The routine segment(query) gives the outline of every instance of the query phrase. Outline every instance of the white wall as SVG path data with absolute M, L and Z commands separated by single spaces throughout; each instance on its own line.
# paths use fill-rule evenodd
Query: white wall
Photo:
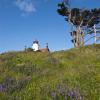
M 32 49 L 35 51 L 39 50 L 39 45 L 36 43 L 35 42 L 32 46 Z

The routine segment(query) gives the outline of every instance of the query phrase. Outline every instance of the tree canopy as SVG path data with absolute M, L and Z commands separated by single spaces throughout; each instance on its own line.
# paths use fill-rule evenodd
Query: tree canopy
M 72 33 L 75 33 L 74 36 L 73 36 L 73 34 L 71 34 L 71 36 L 76 37 L 76 40 L 75 40 L 77 43 L 80 44 L 81 41 L 80 41 L 80 38 L 82 38 L 82 36 L 80 35 L 80 33 L 86 34 L 86 33 L 82 32 L 83 27 L 87 27 L 85 29 L 90 29 L 90 28 L 93 28 L 93 26 L 99 24 L 100 23 L 100 8 L 94 8 L 94 9 L 81 9 L 81 8 L 71 8 L 69 7 L 68 3 L 62 2 L 58 4 L 58 8 L 57 11 L 59 15 L 64 16 L 65 19 L 65 21 L 69 22 L 69 23 L 71 23 L 71 25 L 73 25 L 76 28 L 76 33 L 75 33 L 75 30 L 72 31 Z M 92 34 L 92 32 L 87 32 L 87 34 Z
M 57 11 L 60 15 L 65 16 L 65 20 L 68 21 L 69 21 L 75 25 L 79 25 L 91 27 L 95 24 L 98 24 L 100 21 L 100 8 L 88 9 L 73 8 L 68 8 L 70 7 L 66 6 L 64 2 L 58 4 L 58 8 Z

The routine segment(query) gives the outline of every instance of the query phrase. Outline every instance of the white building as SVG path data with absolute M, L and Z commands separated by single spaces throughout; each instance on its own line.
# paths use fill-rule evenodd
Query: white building
M 33 41 L 32 49 L 35 51 L 38 51 L 39 49 L 39 43 L 36 39 L 35 41 Z

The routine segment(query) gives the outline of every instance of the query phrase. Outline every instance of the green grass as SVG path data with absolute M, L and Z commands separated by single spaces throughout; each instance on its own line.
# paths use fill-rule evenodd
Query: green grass
M 97 45 L 92 45 L 84 47 L 77 48 L 68 50 L 69 51 L 60 51 L 51 53 L 31 52 L 32 51 L 24 52 L 11 52 L 5 53 L 0 55 L 0 100 L 100 100 L 100 46 L 99 44 Z

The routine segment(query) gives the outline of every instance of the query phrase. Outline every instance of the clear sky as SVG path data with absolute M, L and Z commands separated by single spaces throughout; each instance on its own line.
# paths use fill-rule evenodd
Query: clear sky
M 31 47 L 32 45 L 33 40 L 37 39 L 39 41 L 41 49 L 42 48 L 44 48 L 46 43 L 48 42 L 50 50 L 54 51 L 56 50 L 60 50 L 72 48 L 73 46 L 70 41 L 71 38 L 69 34 L 70 30 L 70 25 L 65 22 L 63 17 L 59 15 L 58 14 L 56 10 L 57 10 L 57 5 L 61 0 L 0 0 L 0 52 L 12 51 L 15 50 L 15 51 L 19 50 L 23 50 L 25 45 L 28 47 Z M 100 0 L 71 0 L 71 5 L 72 7 L 91 8 L 100 7 Z

